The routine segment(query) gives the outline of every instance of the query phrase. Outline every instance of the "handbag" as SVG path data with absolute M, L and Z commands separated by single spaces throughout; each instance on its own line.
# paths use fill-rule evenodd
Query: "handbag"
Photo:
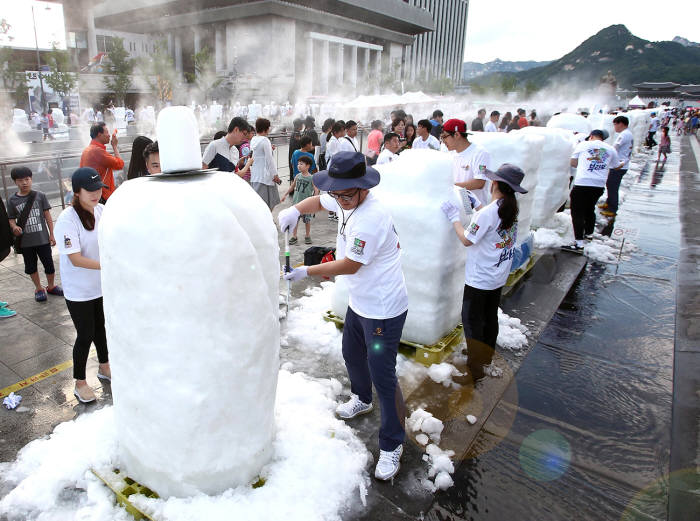
M 24 234 L 24 227 L 27 221 L 32 208 L 36 199 L 37 192 L 32 190 L 29 194 L 27 201 L 16 221 L 16 226 L 22 228 Z M 21 243 L 23 235 L 18 236 L 18 237 L 13 234 L 14 240 L 13 249 L 14 247 L 15 254 L 22 254 Z

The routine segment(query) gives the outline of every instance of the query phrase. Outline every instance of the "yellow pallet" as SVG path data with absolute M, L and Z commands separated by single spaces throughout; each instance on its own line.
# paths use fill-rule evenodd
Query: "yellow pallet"
M 451 332 L 444 336 L 436 343 L 429 345 L 420 344 L 401 339 L 400 344 L 399 351 L 409 358 L 426 366 L 442 362 L 452 351 L 452 348 L 460 342 L 462 338 L 462 324 L 458 324 Z M 329 310 L 323 316 L 324 320 L 335 323 L 338 329 L 342 329 L 344 325 L 344 319 Z
M 503 297 L 509 295 L 513 290 L 517 284 L 533 267 L 540 257 L 540 255 L 533 253 L 529 258 L 527 263 L 523 264 L 517 269 L 510 273 L 502 292 Z
M 156 521 L 152 517 L 142 511 L 129 500 L 129 497 L 135 494 L 141 494 L 149 498 L 159 498 L 158 494 L 128 477 L 121 474 L 119 469 L 99 472 L 91 468 L 92 473 L 97 477 L 115 494 L 118 503 L 124 507 L 127 512 L 133 516 L 136 521 L 144 519 L 151 521 Z M 251 487 L 255 489 L 264 486 L 266 482 L 265 478 L 260 477 Z
M 98 477 L 115 495 L 118 503 L 124 507 L 127 512 L 133 516 L 135 520 L 140 520 L 145 519 L 151 521 L 156 521 L 147 514 L 143 512 L 130 501 L 129 497 L 135 494 L 141 494 L 149 498 L 157 498 L 159 497 L 155 492 L 126 476 L 121 474 L 119 469 L 98 472 L 94 469 L 91 469 L 94 475 Z

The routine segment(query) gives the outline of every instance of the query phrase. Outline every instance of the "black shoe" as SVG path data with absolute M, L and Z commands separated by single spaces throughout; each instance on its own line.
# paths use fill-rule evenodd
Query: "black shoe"
M 566 245 L 561 247 L 561 249 L 578 253 L 582 252 L 584 248 L 576 245 L 572 245 Z

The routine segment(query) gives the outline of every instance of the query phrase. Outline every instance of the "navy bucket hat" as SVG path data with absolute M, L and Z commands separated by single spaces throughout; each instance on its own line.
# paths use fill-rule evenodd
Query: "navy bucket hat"
M 359 152 L 343 151 L 334 155 L 328 169 L 323 171 L 318 172 L 313 175 L 313 183 L 319 190 L 326 191 L 334 191 L 345 190 L 354 188 L 369 189 L 379 184 L 380 180 L 380 175 L 378 171 L 367 165 L 365 155 Z
M 520 184 L 523 180 L 525 174 L 522 169 L 515 165 L 507 163 L 504 163 L 494 172 L 487 170 L 485 174 L 490 180 L 503 182 L 507 184 L 515 191 L 524 194 L 528 192 L 527 190 L 523 188 Z

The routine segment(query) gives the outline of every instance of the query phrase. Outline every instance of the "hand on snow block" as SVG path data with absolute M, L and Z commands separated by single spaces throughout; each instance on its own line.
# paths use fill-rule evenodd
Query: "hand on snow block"
M 460 217 L 459 208 L 451 201 L 446 201 L 441 204 L 441 209 L 450 222 L 454 223 L 459 221 Z

